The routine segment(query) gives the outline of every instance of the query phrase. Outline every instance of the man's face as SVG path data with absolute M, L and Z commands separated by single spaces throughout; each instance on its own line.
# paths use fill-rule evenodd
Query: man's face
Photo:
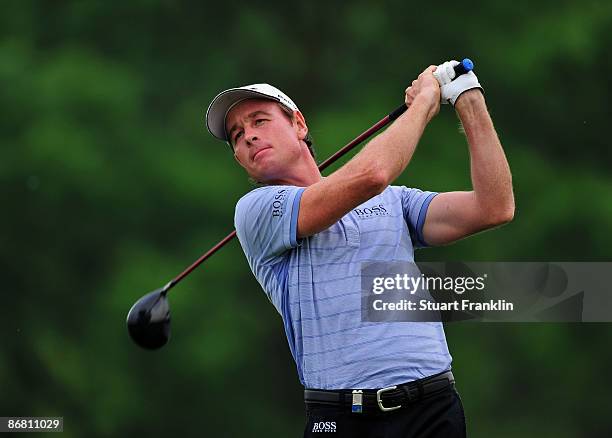
M 301 140 L 305 138 L 307 130 L 304 120 L 299 112 L 295 113 L 294 122 L 289 119 L 275 101 L 256 99 L 249 99 L 238 104 L 230 110 L 226 118 L 226 129 L 234 151 L 235 158 L 253 179 L 260 182 L 264 182 L 283 179 L 294 163 L 299 160 L 306 145 Z

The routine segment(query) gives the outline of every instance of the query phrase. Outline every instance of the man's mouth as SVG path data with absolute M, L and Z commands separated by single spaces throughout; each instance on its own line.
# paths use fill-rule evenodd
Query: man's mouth
M 257 151 L 254 155 L 252 160 L 255 161 L 256 157 L 263 151 L 270 149 L 270 147 L 267 147 L 263 148 Z

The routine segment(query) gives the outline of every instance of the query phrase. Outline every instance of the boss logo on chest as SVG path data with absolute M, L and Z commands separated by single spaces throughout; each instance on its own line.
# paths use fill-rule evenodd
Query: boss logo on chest
M 379 204 L 366 207 L 361 207 L 353 210 L 356 214 L 359 219 L 364 219 L 373 217 L 378 216 L 388 216 L 390 215 L 389 211 L 385 208 L 384 204 Z

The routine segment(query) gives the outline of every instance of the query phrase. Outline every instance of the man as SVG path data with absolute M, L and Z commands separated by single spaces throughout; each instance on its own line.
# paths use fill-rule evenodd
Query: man
M 509 167 L 486 107 L 480 84 L 472 71 L 451 82 L 443 77 L 455 61 L 437 67 L 429 66 L 404 92 L 408 110 L 336 172 L 322 178 L 315 161 L 306 122 L 295 103 L 278 89 L 263 83 L 225 91 L 216 96 L 207 110 L 207 127 L 214 136 L 229 143 L 235 158 L 252 179 L 263 185 L 242 197 L 236 205 L 235 222 L 237 234 L 252 271 L 282 317 L 288 342 L 303 386 L 308 416 L 304 436 L 318 436 L 317 432 L 329 432 L 342 437 L 446 437 L 465 436 L 464 414 L 451 371 L 451 360 L 441 323 L 411 322 L 362 322 L 361 317 L 361 263 L 365 261 L 414 261 L 414 248 L 445 244 L 510 221 L 515 211 Z M 453 104 L 465 130 L 470 150 L 473 191 L 437 193 L 390 185 L 407 167 L 424 129 L 439 110 L 441 101 Z

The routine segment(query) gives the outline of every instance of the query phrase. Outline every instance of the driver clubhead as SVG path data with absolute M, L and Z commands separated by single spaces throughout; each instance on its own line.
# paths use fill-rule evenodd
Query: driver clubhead
M 170 316 L 169 305 L 164 288 L 160 288 L 142 297 L 133 305 L 128 314 L 127 319 L 127 325 L 129 334 L 134 342 L 143 348 L 151 350 L 159 349 L 168 342 L 170 335 Z

